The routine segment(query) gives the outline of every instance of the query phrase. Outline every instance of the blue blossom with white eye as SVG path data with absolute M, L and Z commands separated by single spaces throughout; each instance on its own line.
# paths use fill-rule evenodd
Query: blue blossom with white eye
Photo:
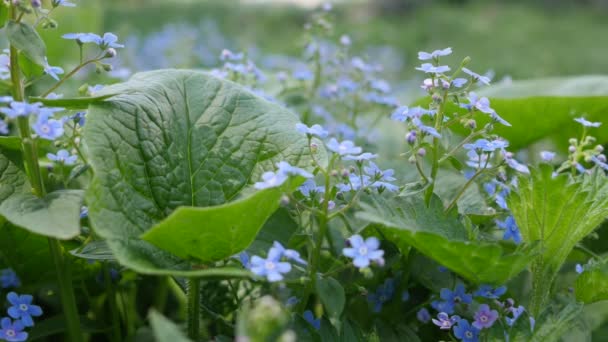
M 277 172 L 282 173 L 288 176 L 300 176 L 306 178 L 312 178 L 313 176 L 311 173 L 305 170 L 291 165 L 287 162 L 283 161 L 276 163 L 278 170 Z
M 521 243 L 522 239 L 519 229 L 513 217 L 514 216 L 509 216 L 503 221 L 496 220 L 497 227 L 504 229 L 505 231 L 503 236 L 503 240 L 507 240 L 511 239 L 517 244 Z
M 524 164 L 520 163 L 516 160 L 513 158 L 509 157 L 505 157 L 505 161 L 506 161 L 508 166 L 517 171 L 522 173 L 529 174 L 530 172 L 528 167 Z
M 481 297 L 491 299 L 498 299 L 503 295 L 505 294 L 507 289 L 506 286 L 502 286 L 495 288 L 491 286 L 486 284 L 483 284 L 472 294 L 476 297 Z
M 70 155 L 70 154 L 67 150 L 63 149 L 61 149 L 55 154 L 48 153 L 47 156 L 48 159 L 65 165 L 74 165 L 77 160 L 78 156 L 76 155 Z
M 369 185 L 373 188 L 377 189 L 380 193 L 384 191 L 395 192 L 399 190 L 398 186 L 391 183 L 380 181 L 375 181 Z
M 382 306 L 392 298 L 394 294 L 395 288 L 394 283 L 394 279 L 388 277 L 384 283 L 377 288 L 375 292 L 369 293 L 367 296 L 367 300 L 372 304 L 373 308 L 373 312 L 378 313 L 382 310 Z
M 378 156 L 377 154 L 373 154 L 368 152 L 366 152 L 356 156 L 352 155 L 346 155 L 343 159 L 343 160 L 350 161 L 354 161 L 358 162 L 369 161 L 369 160 L 377 158 Z
M 252 256 L 249 269 L 256 275 L 266 277 L 269 282 L 275 282 L 284 279 L 283 275 L 291 271 L 292 265 L 288 262 L 280 261 L 281 256 L 281 252 L 274 248 L 270 248 L 266 259 L 260 257 L 256 255 Z
M 344 184 L 336 184 L 336 186 L 340 192 L 356 191 L 364 187 L 371 185 L 370 177 L 366 175 L 360 176 L 352 173 L 349 177 L 349 182 Z
M 305 265 L 308 263 L 304 260 L 303 260 L 298 252 L 292 249 L 288 249 L 283 246 L 280 242 L 274 240 L 272 249 L 273 248 L 279 251 L 280 255 L 290 260 L 294 261 L 303 265 Z
M 14 319 L 20 319 L 21 323 L 26 327 L 30 327 L 34 325 L 32 317 L 37 317 L 42 315 L 42 309 L 38 306 L 32 304 L 33 298 L 31 295 L 19 295 L 14 292 L 9 292 L 6 297 L 8 301 L 11 305 L 8 310 L 8 315 Z
M 584 267 L 580 264 L 576 264 L 575 269 L 576 273 L 581 274 L 584 272 Z
M 474 150 L 469 150 L 467 153 L 468 160 L 465 162 L 467 166 L 471 167 L 475 169 L 491 168 L 493 166 L 492 165 L 489 161 L 489 154 L 485 153 L 480 154 Z
M 476 109 L 484 113 L 489 114 L 492 119 L 506 126 L 510 126 L 512 125 L 497 114 L 494 109 L 491 108 L 489 99 L 486 97 L 478 97 L 476 93 L 470 91 L 468 98 L 470 103 L 466 104 L 460 104 L 460 107 L 470 110 Z
M 464 342 L 477 342 L 479 336 L 480 330 L 474 326 L 470 324 L 466 319 L 460 319 L 457 325 L 453 329 L 455 337 Z
M 64 134 L 63 122 L 59 120 L 49 118 L 49 112 L 41 113 L 40 114 L 37 119 L 36 123 L 33 124 L 32 127 L 38 136 L 44 139 L 53 141 L 60 137 Z
M 434 127 L 424 125 L 422 121 L 421 120 L 417 118 L 412 118 L 412 123 L 422 132 L 437 138 L 441 138 L 441 136 L 438 132 Z
M 391 182 L 396 180 L 394 176 L 394 169 L 381 170 L 374 162 L 370 161 L 367 166 L 363 167 L 364 172 L 375 180 L 378 181 Z
M 490 85 L 490 78 L 478 74 L 463 66 L 462 71 L 471 76 L 474 81 L 477 81 L 486 85 Z
M 454 324 L 460 320 L 459 316 L 455 315 L 451 317 L 446 313 L 444 312 L 440 312 L 437 316 L 438 319 L 432 319 L 433 324 L 437 325 L 441 330 L 450 330 Z
M 440 292 L 440 298 L 444 300 L 445 307 L 444 308 L 448 310 L 437 310 L 451 314 L 454 310 L 454 306 L 459 303 L 472 304 L 472 295 L 466 292 L 464 285 L 460 283 L 456 285 L 453 291 L 447 288 L 442 288 Z
M 420 67 L 414 68 L 417 70 L 424 71 L 422 72 L 429 73 L 434 73 L 434 74 L 447 72 L 451 70 L 449 66 L 446 65 L 442 66 L 434 66 L 433 64 L 429 63 L 423 63 Z
M 380 243 L 378 239 L 374 237 L 370 237 L 364 240 L 360 235 L 353 235 L 348 239 L 349 247 L 343 249 L 343 255 L 352 259 L 353 259 L 353 264 L 360 269 L 368 267 L 372 261 L 382 265 L 384 262 L 383 256 L 385 251 L 379 249 Z
M 20 286 L 21 282 L 19 278 L 14 270 L 10 268 L 8 268 L 0 270 L 0 288 L 6 289 L 7 288 L 12 288 L 10 287 L 16 288 Z
M 321 138 L 325 138 L 328 134 L 327 130 L 323 129 L 323 127 L 317 124 L 315 124 L 310 127 L 302 123 L 297 123 L 296 125 L 296 129 L 298 132 L 312 136 L 317 136 Z
M 6 122 L 1 119 L 0 120 L 0 134 L 4 134 L 5 135 L 9 134 L 8 125 Z
M 310 197 L 314 195 L 315 194 L 320 194 L 325 192 L 325 188 L 322 186 L 317 186 L 314 180 L 315 179 L 307 179 L 298 189 L 302 195 L 306 197 Z
M 6 317 L 0 321 L 0 340 L 5 340 L 9 342 L 17 342 L 26 341 L 28 338 L 28 333 L 24 331 L 24 326 L 20 320 L 12 321 L 10 318 Z
M 545 162 L 549 162 L 553 160 L 555 158 L 556 154 L 556 153 L 549 151 L 541 151 L 540 154 L 541 159 Z
M 0 108 L 0 112 L 5 114 L 7 117 L 12 119 L 23 116 L 36 115 L 40 113 L 40 109 L 43 104 L 38 102 L 31 104 L 25 102 L 13 101 L 9 103 L 9 107 Z
M 598 127 L 603 123 L 599 122 L 591 122 L 582 117 L 578 118 L 576 118 L 573 120 L 579 123 L 585 127 Z
M 321 318 L 315 318 L 314 314 L 309 310 L 307 310 L 303 312 L 303 318 L 317 330 L 320 330 L 321 324 Z
M 52 6 L 55 7 L 63 6 L 64 7 L 76 7 L 76 4 L 73 3 L 67 0 L 52 0 Z
M 508 141 L 498 139 L 491 141 L 484 139 L 478 139 L 473 143 L 463 144 L 463 148 L 467 150 L 473 150 L 487 152 L 492 152 L 498 149 L 503 150 L 509 145 Z
M 498 311 L 489 309 L 491 308 L 486 304 L 481 304 L 478 309 L 474 316 L 475 320 L 472 325 L 478 329 L 490 328 L 498 318 Z
M 354 155 L 360 154 L 362 152 L 362 148 L 357 146 L 350 140 L 346 140 L 339 142 L 333 137 L 327 144 L 327 148 L 336 153 L 342 156 L 351 154 Z
M 124 48 L 124 45 L 122 44 L 117 43 L 118 38 L 115 34 L 108 32 L 109 33 L 104 33 L 103 37 L 99 40 L 97 44 L 103 49 L 110 48 Z
M 288 176 L 281 172 L 275 172 L 269 171 L 262 174 L 262 181 L 254 183 L 254 188 L 258 189 L 260 190 L 279 186 L 283 184 L 288 178 Z
M 434 51 L 430 53 L 422 51 L 418 52 L 418 59 L 421 60 L 428 60 L 452 54 L 452 49 L 449 47 L 444 49 L 438 50 L 434 50 Z

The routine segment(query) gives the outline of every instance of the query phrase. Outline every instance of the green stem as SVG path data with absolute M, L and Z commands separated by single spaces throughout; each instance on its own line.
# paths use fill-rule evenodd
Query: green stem
M 71 276 L 71 272 L 69 262 L 65 262 L 61 244 L 57 239 L 52 238 L 48 238 L 50 252 L 56 269 L 59 289 L 70 341 L 75 342 L 83 341 L 78 312 Z M 22 139 L 22 149 L 28 177 L 34 192 L 38 197 L 42 197 L 46 194 L 38 160 L 36 145 L 36 141 L 32 139 L 31 134 L 28 117 L 18 117 L 18 122 L 19 132 Z M 23 101 L 24 97 L 24 91 L 22 82 L 17 49 L 12 44 L 10 47 L 10 67 L 11 79 L 13 86 L 12 92 L 14 101 Z M 10 6 L 10 16 L 14 21 L 17 17 L 17 12 L 14 4 Z
M 425 201 L 428 207 L 434 191 L 434 186 L 436 182 L 436 177 L 438 172 L 439 166 L 439 138 L 435 137 L 433 139 L 433 158 L 430 177 L 429 178 L 430 182 L 429 186 L 426 191 L 425 196 Z M 449 91 L 445 90 L 435 118 L 435 130 L 440 134 L 443 123 L 444 107 L 447 97 Z
M 66 81 L 73 76 L 86 65 L 99 61 L 101 57 L 97 57 L 99 58 L 92 59 L 80 64 L 76 67 L 69 73 L 43 94 L 40 97 L 44 98 L 58 88 Z
M 109 263 L 104 263 L 104 280 L 107 292 L 108 298 L 108 303 L 110 311 L 112 322 L 112 341 L 121 341 L 121 329 L 118 310 L 116 300 L 116 291 L 113 283 L 111 278 L 110 267 Z
M 194 341 L 199 341 L 200 337 L 200 279 L 196 278 L 188 278 L 188 313 L 187 317 L 188 337 Z

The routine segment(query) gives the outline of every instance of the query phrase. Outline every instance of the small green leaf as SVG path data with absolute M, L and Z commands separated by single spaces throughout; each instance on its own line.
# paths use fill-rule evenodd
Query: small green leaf
M 108 99 L 117 95 L 118 94 L 107 94 L 98 96 L 90 97 L 63 98 L 59 99 L 52 99 L 37 97 L 31 97 L 29 98 L 31 102 L 42 102 L 45 106 L 56 107 L 62 107 L 68 109 L 86 109 L 90 105 L 98 103 Z
M 31 60 L 24 54 L 19 54 L 19 66 L 21 70 L 27 79 L 33 79 L 43 74 L 44 72 L 44 68 Z
M 14 224 L 35 233 L 60 239 L 71 239 L 78 235 L 80 231 L 80 210 L 83 200 L 84 192 L 80 190 L 61 190 L 47 194 L 44 198 L 40 198 L 30 193 L 21 193 L 12 195 L 0 204 L 0 214 Z
M 413 196 L 408 198 L 397 197 L 387 200 L 379 198 L 373 199 L 371 204 L 362 203 L 363 211 L 356 213 L 357 217 L 371 223 L 373 227 L 380 228 L 386 238 L 399 244 L 405 242 L 409 244 L 425 255 L 472 282 L 479 283 L 504 284 L 508 280 L 521 272 L 532 259 L 535 254 L 533 246 L 521 246 L 516 251 L 511 253 L 499 243 L 494 243 L 478 241 L 470 241 L 465 227 L 458 219 L 457 213 L 451 212 L 446 214 L 441 200 L 437 196 L 433 197 L 428 209 L 421 197 Z
M 193 269 L 189 257 L 208 261 L 226 257 L 247 247 L 267 219 L 277 207 L 280 195 L 277 189 L 253 192 L 250 185 L 260 179 L 262 172 L 275 169 L 276 162 L 284 160 L 295 166 L 310 167 L 308 139 L 294 130 L 298 118 L 284 108 L 256 96 L 240 86 L 225 80 L 221 80 L 202 72 L 187 70 L 160 70 L 136 74 L 128 82 L 103 88 L 99 96 L 119 94 L 100 102 L 90 104 L 87 124 L 84 129 L 84 139 L 95 176 L 88 190 L 89 218 L 94 230 L 105 239 L 119 262 L 139 272 L 154 274 L 173 274 L 190 270 L 195 275 L 216 275 L 218 271 Z M 239 270 L 233 276 L 241 277 L 250 275 L 249 271 Z M 326 160 L 325 152 L 319 148 L 318 160 Z
M 6 2 L 2 1 L 0 3 L 0 29 L 4 27 L 5 26 L 9 16 L 9 6 Z
M 21 138 L 20 138 L 16 136 L 0 136 L 0 151 L 5 150 L 3 149 L 11 150 L 15 150 L 19 151 L 21 148 Z
M 587 304 L 603 300 L 608 300 L 608 257 L 599 262 L 595 262 L 586 266 L 584 272 L 578 276 L 575 285 L 575 291 L 576 299 Z
M 7 26 L 7 34 L 10 44 L 19 50 L 33 62 L 44 67 L 47 63 L 46 60 L 46 47 L 44 42 L 35 29 L 35 28 L 28 24 L 23 22 L 17 22 L 10 20 Z
M 342 313 L 345 303 L 345 294 L 344 289 L 340 283 L 335 279 L 330 277 L 324 278 L 319 277 L 316 282 L 316 291 L 327 312 L 330 319 L 335 326 L 335 322 L 339 322 L 339 318 Z
M 165 317 L 160 313 L 153 309 L 149 313 L 148 317 L 155 337 L 157 341 L 162 342 L 166 341 L 179 342 L 187 342 L 192 340 L 187 338 L 180 328 L 174 323 Z

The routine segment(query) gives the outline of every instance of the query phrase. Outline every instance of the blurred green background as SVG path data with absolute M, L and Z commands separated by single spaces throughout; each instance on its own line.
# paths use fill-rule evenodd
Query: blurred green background
M 399 79 L 410 79 L 414 74 L 413 66 L 418 64 L 415 53 L 451 46 L 455 51 L 455 59 L 471 55 L 475 70 L 484 72 L 493 69 L 498 79 L 507 76 L 517 79 L 553 76 L 608 73 L 608 1 L 604 0 L 459 1 L 455 0 L 377 0 L 373 1 L 334 1 L 336 17 L 335 35 L 347 34 L 352 38 L 354 50 L 365 54 L 369 51 L 375 51 L 372 57 L 385 58 L 395 72 L 391 74 Z M 50 60 L 68 54 L 76 57 L 78 49 L 70 42 L 61 40 L 59 35 L 69 32 L 99 32 L 112 31 L 118 33 L 121 40 L 131 44 L 124 50 L 130 65 L 145 65 L 141 68 L 170 67 L 187 67 L 197 63 L 185 57 L 194 49 L 207 56 L 212 65 L 213 55 L 224 46 L 237 50 L 257 51 L 264 54 L 278 54 L 301 55 L 302 28 L 314 6 L 302 7 L 286 1 L 261 1 L 211 0 L 207 1 L 105 0 L 74 1 L 80 5 L 77 9 L 61 9 L 57 11 L 60 28 L 47 33 L 50 43 Z M 159 50 L 172 46 L 171 59 L 145 64 L 158 58 Z M 142 40 L 155 35 L 154 44 Z M 176 42 L 185 39 L 178 49 L 173 48 Z

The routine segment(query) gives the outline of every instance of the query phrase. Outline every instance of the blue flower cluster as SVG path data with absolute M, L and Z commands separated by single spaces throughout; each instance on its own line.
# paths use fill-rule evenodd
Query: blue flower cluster
M 21 295 L 11 291 L 6 296 L 9 306 L 7 311 L 8 317 L 4 317 L 0 319 L 0 340 L 5 340 L 9 342 L 18 342 L 27 340 L 28 334 L 25 330 L 25 328 L 34 326 L 34 322 L 33 317 L 40 317 L 43 313 L 41 307 L 33 304 L 33 296 L 27 294 Z M 0 270 L 0 288 L 4 289 L 11 288 L 16 288 L 20 286 L 21 282 L 15 271 L 9 268 Z
M 276 282 L 284 279 L 284 274 L 289 273 L 292 269 L 292 264 L 288 261 L 292 261 L 305 266 L 307 263 L 300 255 L 297 251 L 285 248 L 280 242 L 275 241 L 269 250 L 266 258 L 254 255 L 250 258 L 246 252 L 239 253 L 239 258 L 243 266 L 248 269 L 257 276 L 264 277 L 270 282 Z

